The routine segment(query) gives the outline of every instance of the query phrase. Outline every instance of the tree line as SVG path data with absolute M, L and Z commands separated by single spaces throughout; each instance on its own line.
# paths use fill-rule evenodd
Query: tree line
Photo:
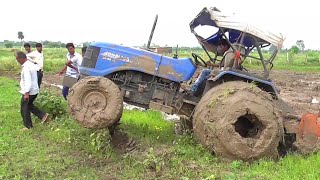
M 65 48 L 66 45 L 67 44 L 60 41 L 50 41 L 46 40 L 44 41 L 40 41 L 44 47 L 49 48 Z M 2 42 L 0 42 L 0 46 L 2 46 L 6 48 L 20 47 L 22 45 L 21 42 L 17 41 L 13 41 L 5 40 Z M 30 45 L 33 47 L 35 47 L 36 43 L 39 43 L 35 41 L 29 41 Z M 89 42 L 86 42 L 81 45 L 86 46 L 90 44 Z

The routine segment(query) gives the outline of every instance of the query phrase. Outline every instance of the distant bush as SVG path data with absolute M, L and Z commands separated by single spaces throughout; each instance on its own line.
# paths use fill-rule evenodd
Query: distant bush
M 299 47 L 295 45 L 291 47 L 289 51 L 294 54 L 298 54 L 299 52 Z
M 8 42 L 3 45 L 7 48 L 13 48 L 14 44 L 12 42 Z
M 307 53 L 307 62 L 310 63 L 319 63 L 320 61 L 320 56 L 318 52 L 314 51 L 310 51 L 308 52 Z
M 313 63 L 317 63 L 320 62 L 319 57 L 312 56 L 308 56 L 307 58 L 307 62 L 313 64 Z

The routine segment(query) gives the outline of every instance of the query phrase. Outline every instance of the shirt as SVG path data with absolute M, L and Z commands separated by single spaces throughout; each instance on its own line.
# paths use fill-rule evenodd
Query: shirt
M 242 61 L 235 60 L 235 53 L 234 53 L 232 48 L 231 47 L 225 52 L 224 57 L 224 68 L 226 68 L 226 67 L 238 69 L 241 68 L 241 64 L 245 58 L 246 57 L 242 55 L 240 56 L 241 60 Z M 244 46 L 237 43 L 233 43 L 234 48 L 238 51 L 239 50 L 241 54 L 245 54 L 245 48 Z M 238 62 L 235 62 L 236 61 Z
M 27 54 L 26 55 L 28 60 L 32 62 L 37 65 L 38 70 L 43 70 L 44 59 L 43 52 L 39 53 L 41 52 L 35 51 L 33 51 Z
M 22 66 L 21 76 L 20 85 L 20 93 L 22 94 L 26 94 L 24 93 L 29 92 L 30 95 L 35 95 L 39 93 L 38 81 L 37 76 L 37 69 L 36 65 L 29 61 L 26 61 Z
M 75 52 L 72 56 L 70 53 L 67 53 L 66 58 L 67 56 L 67 60 L 71 60 L 72 63 L 71 63 L 74 67 L 78 68 L 81 65 L 82 61 L 82 57 L 79 53 Z M 71 68 L 68 66 L 66 71 L 66 75 L 76 78 L 78 78 L 79 74 L 75 69 Z

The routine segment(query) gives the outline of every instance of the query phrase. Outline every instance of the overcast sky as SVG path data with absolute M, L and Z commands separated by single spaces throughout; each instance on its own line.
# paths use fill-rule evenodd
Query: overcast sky
M 161 45 L 178 46 L 197 46 L 197 40 L 190 31 L 189 24 L 194 17 L 200 12 L 203 7 L 211 7 L 215 6 L 223 12 L 234 13 L 245 18 L 251 18 L 251 21 L 265 27 L 274 32 L 281 33 L 286 39 L 284 43 L 284 47 L 291 47 L 297 40 L 302 39 L 305 43 L 306 49 L 320 49 L 319 40 L 320 27 L 318 24 L 320 18 L 319 7 L 316 0 L 292 1 L 270 0 L 222 0 L 218 1 L 214 0 L 110 0 L 42 0 L 8 0 L 1 2 L 0 11 L 1 22 L 0 31 L 0 41 L 7 40 L 17 40 L 17 31 L 23 31 L 26 41 L 32 40 L 37 41 L 46 40 L 78 43 L 88 41 L 102 41 L 120 44 L 120 43 L 131 46 L 136 45 L 142 45 L 147 42 L 156 13 L 159 15 L 158 23 L 154 34 L 153 43 Z

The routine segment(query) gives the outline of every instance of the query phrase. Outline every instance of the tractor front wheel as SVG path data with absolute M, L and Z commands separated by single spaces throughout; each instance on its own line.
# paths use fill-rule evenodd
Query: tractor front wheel
M 122 114 L 123 108 L 123 99 L 121 95 L 119 87 L 110 80 L 106 78 L 102 77 L 86 77 L 75 84 L 70 90 L 68 97 L 69 112 L 82 126 L 87 128 L 98 129 L 110 127 L 119 121 Z

